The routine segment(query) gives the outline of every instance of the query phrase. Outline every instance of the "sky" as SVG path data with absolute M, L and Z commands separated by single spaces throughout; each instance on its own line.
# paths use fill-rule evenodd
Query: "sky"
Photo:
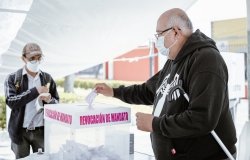
M 187 11 L 187 13 L 193 23 L 193 25 L 195 29 L 199 29 L 208 36 L 210 37 L 211 35 L 211 21 L 223 20 L 230 19 L 246 17 L 247 14 L 246 3 L 247 0 L 197 0 L 197 2 L 190 7 Z

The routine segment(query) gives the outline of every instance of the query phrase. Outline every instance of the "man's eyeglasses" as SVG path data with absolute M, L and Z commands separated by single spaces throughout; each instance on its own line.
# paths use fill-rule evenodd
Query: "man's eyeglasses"
M 168 31 L 174 28 L 172 27 L 171 27 L 167 29 L 159 32 L 160 33 L 155 34 L 156 39 L 158 39 L 163 33 Z

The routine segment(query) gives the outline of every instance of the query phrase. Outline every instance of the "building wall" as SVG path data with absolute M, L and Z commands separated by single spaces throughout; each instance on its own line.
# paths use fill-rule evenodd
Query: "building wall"
M 238 52 L 245 53 L 247 53 L 248 49 L 247 38 L 247 18 L 239 18 L 235 19 L 232 19 L 217 21 L 212 22 L 211 27 L 212 38 L 216 41 L 217 46 L 220 51 L 229 52 L 233 52 L 240 53 Z M 245 68 L 245 81 L 247 78 L 247 72 L 246 68 L 247 68 L 246 54 L 245 55 L 244 62 Z M 245 88 L 245 96 L 246 98 L 248 93 L 247 89 L 247 85 Z M 229 81 L 230 79 L 230 74 L 229 76 Z M 232 79 L 233 75 L 231 78 Z
M 211 27 L 212 38 L 216 41 L 217 45 L 220 50 L 220 51 L 239 52 L 247 52 L 247 22 L 246 18 L 236 18 L 238 19 L 233 19 L 217 21 L 212 22 Z
M 144 81 L 150 78 L 150 61 L 149 57 L 147 57 L 149 54 L 149 48 L 147 47 L 140 47 L 136 49 L 135 49 L 120 56 L 114 59 L 113 66 L 113 79 L 116 80 L 135 81 Z M 158 72 L 158 56 L 156 56 L 153 58 L 154 64 L 154 73 Z M 122 60 L 124 58 L 128 60 L 122 61 Z M 140 57 L 146 57 L 142 59 Z M 134 58 L 129 60 L 128 61 L 129 58 Z M 136 59 L 136 58 L 138 58 L 137 62 Z

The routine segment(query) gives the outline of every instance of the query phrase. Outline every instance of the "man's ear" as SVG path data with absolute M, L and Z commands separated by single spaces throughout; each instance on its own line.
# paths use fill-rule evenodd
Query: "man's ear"
M 21 58 L 26 65 L 25 57 L 23 55 Z
M 175 26 L 174 28 L 173 26 L 174 33 L 175 31 L 175 35 L 178 39 L 181 35 L 182 36 L 183 33 L 182 32 L 180 28 Z
M 181 33 L 179 28 L 175 26 L 174 28 L 173 26 L 173 29 L 175 33 L 175 35 L 179 35 Z

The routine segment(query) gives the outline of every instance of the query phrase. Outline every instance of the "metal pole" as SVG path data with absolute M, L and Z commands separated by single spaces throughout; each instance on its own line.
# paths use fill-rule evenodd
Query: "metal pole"
M 67 93 L 72 93 L 74 90 L 74 84 L 75 76 L 76 75 L 72 74 L 70 75 L 69 75 L 65 77 L 64 86 L 64 92 Z
M 28 11 L 23 10 L 9 9 L 4 8 L 0 8 L 0 12 L 6 12 L 13 13 L 17 13 L 28 14 Z
M 154 74 L 154 43 L 152 39 L 150 39 L 149 42 L 149 49 L 150 47 L 149 56 L 149 75 L 151 78 Z
M 248 95 L 248 120 L 250 120 L 250 1 L 248 0 L 246 0 L 247 10 L 247 35 L 248 39 L 247 37 L 248 42 L 247 45 L 248 45 L 247 49 L 248 47 L 247 56 L 247 78 L 248 90 L 247 88 L 248 92 L 247 91 Z

